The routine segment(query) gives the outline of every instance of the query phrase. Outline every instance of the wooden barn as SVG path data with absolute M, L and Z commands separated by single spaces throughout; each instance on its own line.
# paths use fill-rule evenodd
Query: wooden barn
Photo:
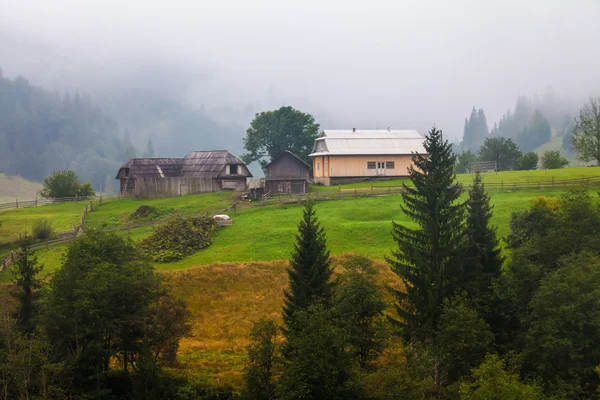
M 266 191 L 273 193 L 306 193 L 308 190 L 310 175 L 310 166 L 297 156 L 289 151 L 285 151 L 269 163 L 266 167 Z
M 244 163 L 226 150 L 218 151 L 201 151 L 191 152 L 183 158 L 139 158 L 133 159 L 121 167 L 116 177 L 120 182 L 120 192 L 124 195 L 131 194 L 137 197 L 149 198 L 172 197 L 205 192 L 212 192 L 225 190 L 242 191 L 246 190 L 246 179 L 253 176 Z
M 424 138 L 417 130 L 359 130 L 354 128 L 350 130 L 324 130 L 319 138 L 315 140 L 313 151 L 310 155 L 313 161 L 313 176 L 315 181 L 327 185 L 356 180 L 377 179 L 408 176 L 408 168 L 412 163 L 412 153 L 426 154 L 423 144 Z

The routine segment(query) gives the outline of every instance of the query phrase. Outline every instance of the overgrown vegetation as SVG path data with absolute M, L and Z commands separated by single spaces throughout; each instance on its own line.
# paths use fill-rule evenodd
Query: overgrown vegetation
M 217 226 L 214 220 L 207 216 L 201 216 L 199 217 L 179 217 L 163 225 L 157 226 L 151 236 L 139 242 L 139 245 L 143 252 L 149 255 L 155 262 L 167 262 L 179 260 L 190 254 L 207 247 L 212 243 L 216 234 Z
M 141 205 L 133 212 L 129 216 L 129 220 L 135 221 L 142 220 L 153 220 L 158 219 L 173 212 L 175 210 L 172 208 L 168 208 L 160 207 L 149 205 Z
M 39 219 L 34 222 L 32 228 L 32 236 L 36 239 L 42 240 L 49 239 L 52 235 L 54 231 L 53 225 L 51 221 L 47 219 Z

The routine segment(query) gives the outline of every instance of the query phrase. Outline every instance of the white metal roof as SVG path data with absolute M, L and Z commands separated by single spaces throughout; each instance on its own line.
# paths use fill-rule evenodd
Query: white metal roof
M 382 130 L 364 130 L 353 129 L 349 130 L 323 130 L 320 137 L 337 138 L 353 138 L 358 137 L 381 138 L 405 138 L 407 139 L 412 138 L 421 139 L 424 137 L 416 130 L 392 130 L 388 129 Z
M 399 155 L 410 154 L 414 152 L 418 153 L 425 154 L 426 152 L 423 146 L 424 137 L 416 130 L 324 130 L 320 138 L 316 139 L 311 156 L 334 155 Z

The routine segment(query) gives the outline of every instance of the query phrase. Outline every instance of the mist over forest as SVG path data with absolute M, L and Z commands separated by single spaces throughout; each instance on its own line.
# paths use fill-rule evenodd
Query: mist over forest
M 453 2 L 451 6 L 441 1 L 399 3 L 378 1 L 364 5 L 344 2 L 308 3 L 300 7 L 265 0 L 253 5 L 245 3 L 130 2 L 125 6 L 115 1 L 77 3 L 65 0 L 53 5 L 34 0 L 9 4 L 0 15 L 0 88 L 0 141 L 3 145 L 0 173 L 40 181 L 56 168 L 73 168 L 99 191 L 120 165 L 133 156 L 150 155 L 175 158 L 193 150 L 226 149 L 239 156 L 243 151 L 242 139 L 255 113 L 288 105 L 313 115 L 323 129 L 356 127 L 370 129 L 389 127 L 426 131 L 434 124 L 456 143 L 461 141 L 472 108 L 485 110 L 488 134 L 518 138 L 538 110 L 551 127 L 551 138 L 568 134 L 569 124 L 589 97 L 600 93 L 600 61 L 593 50 L 599 32 L 595 19 L 600 3 L 583 0 L 577 8 L 558 1 Z M 535 150 L 543 142 L 521 138 L 517 143 L 527 151 Z

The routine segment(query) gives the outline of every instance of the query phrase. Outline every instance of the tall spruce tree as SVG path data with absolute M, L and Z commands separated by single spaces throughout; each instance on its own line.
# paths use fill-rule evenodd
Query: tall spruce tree
M 303 211 L 303 217 L 298 227 L 295 246 L 288 270 L 289 280 L 289 290 L 284 292 L 283 320 L 289 330 L 293 325 L 293 316 L 296 311 L 306 309 L 314 303 L 328 304 L 333 294 L 333 284 L 331 280 L 332 269 L 324 230 L 320 225 L 316 216 L 313 202 L 306 202 Z
M 401 302 L 398 308 L 406 336 L 413 338 L 427 338 L 437 327 L 443 299 L 454 292 L 460 277 L 460 269 L 459 255 L 464 235 L 464 203 L 457 202 L 462 190 L 455 182 L 454 166 L 456 159 L 452 152 L 450 144 L 442 139 L 442 132 L 434 127 L 425 138 L 424 145 L 427 154 L 413 154 L 413 164 L 409 169 L 410 178 L 415 187 L 404 186 L 402 211 L 417 224 L 419 228 L 413 229 L 393 222 L 392 235 L 398 246 L 389 260 L 393 271 L 405 282 L 406 292 L 396 293 Z
M 38 266 L 37 259 L 29 248 L 27 241 L 24 241 L 18 254 L 18 259 L 15 263 L 15 267 L 12 270 L 13 276 L 13 280 L 16 286 L 16 290 L 10 294 L 18 301 L 18 306 L 15 314 L 17 326 L 21 331 L 28 333 L 32 333 L 35 327 L 33 320 L 35 312 L 35 303 L 37 296 L 36 290 L 40 288 L 40 282 L 38 276 L 42 269 L 42 266 Z
M 503 259 L 501 255 L 495 228 L 490 225 L 493 206 L 490 205 L 490 198 L 485 190 L 480 173 L 476 173 L 472 187 L 469 191 L 469 197 L 466 203 L 467 214 L 466 223 L 464 278 L 465 286 L 461 289 L 473 296 L 480 296 L 489 289 L 492 279 L 500 275 Z

